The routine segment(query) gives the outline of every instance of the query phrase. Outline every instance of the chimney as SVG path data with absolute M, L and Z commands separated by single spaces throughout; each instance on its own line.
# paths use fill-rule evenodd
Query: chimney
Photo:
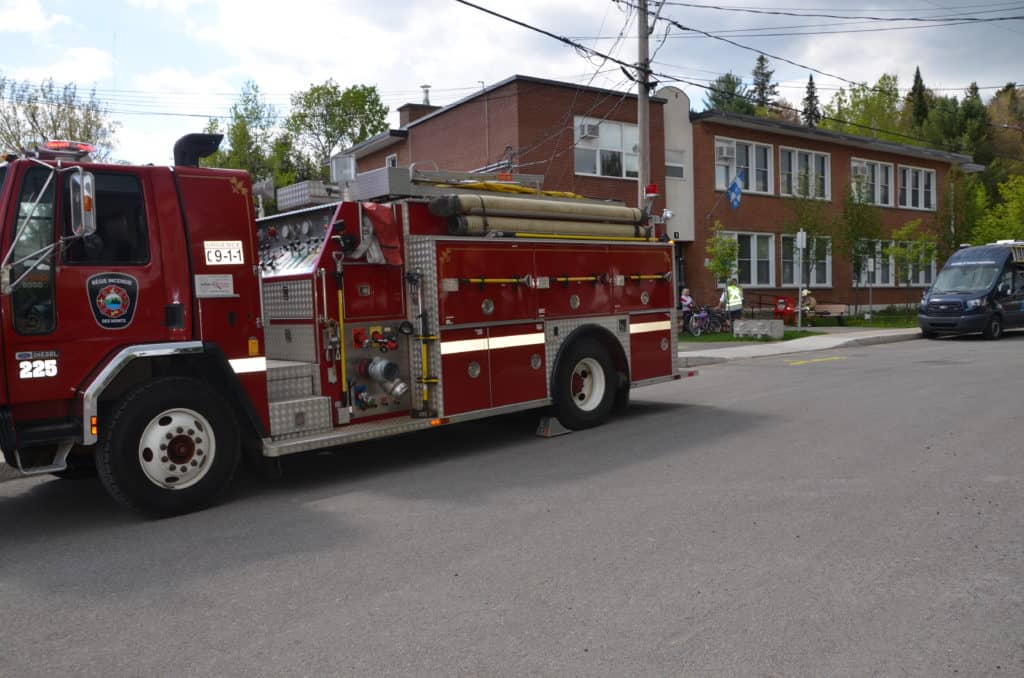
M 422 103 L 425 107 L 430 105 L 429 96 L 429 91 L 431 87 L 429 84 L 424 84 L 420 86 L 423 91 L 423 99 Z

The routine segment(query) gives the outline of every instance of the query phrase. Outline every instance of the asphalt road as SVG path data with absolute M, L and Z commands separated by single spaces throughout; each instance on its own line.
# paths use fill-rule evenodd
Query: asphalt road
M 1024 453 L 1022 447 L 1024 333 L 993 343 L 977 339 L 922 341 L 730 363 L 703 368 L 700 377 L 637 391 L 629 414 L 605 427 L 553 439 L 533 438 L 535 416 L 518 415 L 352 448 L 346 453 L 290 459 L 283 482 L 244 478 L 227 504 L 198 514 L 150 523 L 121 512 L 93 481 L 34 480 L 0 485 L 1 676 L 797 676 L 1024 676 Z

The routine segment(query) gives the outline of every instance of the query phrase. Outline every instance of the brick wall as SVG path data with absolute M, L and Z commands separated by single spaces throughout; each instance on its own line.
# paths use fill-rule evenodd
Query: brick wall
M 791 136 L 779 133 L 747 129 L 698 119 L 694 125 L 695 242 L 684 247 L 685 279 L 695 298 L 701 303 L 717 301 L 720 292 L 704 265 L 706 242 L 710 227 L 717 218 L 726 230 L 774 234 L 774 286 L 762 288 L 747 286 L 744 293 L 749 306 L 755 304 L 759 294 L 768 302 L 776 296 L 796 296 L 796 287 L 781 288 L 782 266 L 781 234 L 790 232 L 785 225 L 792 218 L 792 207 L 779 195 L 780 177 L 779 146 L 830 153 L 831 198 L 826 204 L 829 219 L 841 213 L 845 189 L 850 180 L 851 157 L 893 164 L 892 192 L 894 205 L 898 205 L 898 168 L 900 164 L 936 170 L 936 204 L 941 204 L 942 194 L 949 165 L 935 161 Z M 715 190 L 714 141 L 717 136 L 772 145 L 772 195 L 760 195 L 744 192 L 739 209 L 733 210 L 723 191 Z M 818 302 L 854 303 L 867 304 L 867 289 L 853 287 L 851 265 L 834 252 L 832 262 L 832 286 L 813 288 Z M 921 219 L 923 225 L 935 227 L 936 212 L 882 207 L 883 232 L 887 234 L 913 219 Z M 872 302 L 876 305 L 901 304 L 919 299 L 923 287 L 876 287 L 872 288 Z

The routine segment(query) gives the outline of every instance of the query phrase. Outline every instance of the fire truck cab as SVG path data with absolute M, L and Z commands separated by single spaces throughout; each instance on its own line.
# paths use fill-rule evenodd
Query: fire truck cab
M 85 162 L 82 146 L 54 144 L 31 157 L 9 158 L 0 168 L 3 388 L 0 394 L 0 447 L 7 465 L 22 475 L 75 473 L 95 468 L 106 489 L 121 504 L 149 515 L 166 516 L 203 508 L 224 493 L 244 453 L 263 460 L 531 408 L 549 407 L 562 425 L 573 430 L 600 424 L 627 402 L 631 387 L 680 378 L 676 365 L 672 247 L 652 229 L 645 211 L 572 196 L 545 196 L 538 177 L 474 175 L 387 168 L 358 177 L 347 201 L 256 220 L 249 177 L 242 171 L 200 168 L 197 160 L 217 148 L 220 136 L 195 134 L 178 140 L 174 167 L 108 165 Z

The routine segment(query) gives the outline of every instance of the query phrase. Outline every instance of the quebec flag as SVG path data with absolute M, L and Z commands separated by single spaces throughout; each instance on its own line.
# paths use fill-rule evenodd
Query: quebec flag
M 742 189 L 741 185 L 744 179 L 746 170 L 740 170 L 727 189 L 726 194 L 729 200 L 731 206 L 734 210 L 739 207 L 742 193 Z

